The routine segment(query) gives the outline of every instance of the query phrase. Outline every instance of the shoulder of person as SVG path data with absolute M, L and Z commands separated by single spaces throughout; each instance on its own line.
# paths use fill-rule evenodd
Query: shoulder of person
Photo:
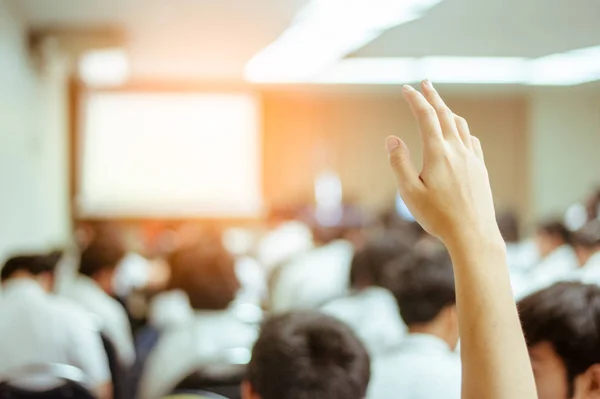
M 49 303 L 56 309 L 57 313 L 61 314 L 71 324 L 75 322 L 77 326 L 86 327 L 99 331 L 100 327 L 100 321 L 91 313 L 82 306 L 70 299 L 58 296 L 54 296 L 49 299 Z

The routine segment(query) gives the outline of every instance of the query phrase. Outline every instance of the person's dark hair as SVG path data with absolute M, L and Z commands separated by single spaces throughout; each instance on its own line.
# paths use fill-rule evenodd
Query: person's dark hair
M 4 281 L 8 279 L 13 275 L 19 271 L 24 271 L 36 276 L 45 273 L 51 273 L 53 274 L 62 254 L 61 252 L 56 251 L 46 255 L 22 255 L 9 258 L 5 263 L 0 273 L 0 280 Z
M 181 289 L 188 295 L 191 305 L 194 309 L 211 310 L 225 310 L 234 299 L 240 287 L 240 283 L 235 272 L 235 259 L 227 251 L 220 242 L 211 240 L 209 245 L 207 241 L 190 247 L 178 250 L 169 257 L 169 263 L 171 270 L 171 276 L 168 289 Z
M 350 287 L 355 288 L 360 288 L 372 285 L 381 286 L 385 277 L 384 267 L 395 259 L 409 252 L 410 248 L 409 244 L 398 235 L 387 235 L 370 241 L 362 248 L 356 251 L 352 259 L 349 278 Z
M 539 225 L 537 231 L 544 234 L 559 238 L 566 244 L 571 244 L 571 233 L 564 224 L 560 221 L 549 221 L 543 223 Z
M 254 390 L 262 399 L 361 399 L 365 398 L 370 376 L 370 359 L 365 347 L 348 326 L 334 318 L 317 312 L 293 312 L 268 319 L 262 328 L 260 336 L 253 348 L 252 357 L 247 369 L 247 379 Z
M 572 239 L 573 245 L 592 249 L 600 246 L 600 220 L 593 220 L 585 225 L 580 229 L 574 233 Z
M 125 257 L 126 251 L 120 237 L 106 235 L 95 237 L 82 252 L 80 258 L 79 272 L 83 275 L 93 278 L 98 273 L 103 270 L 116 268 L 121 260 Z
M 563 361 L 566 367 L 569 382 L 572 386 L 576 377 L 583 373 L 591 366 L 600 362 L 600 286 L 570 282 L 569 283 L 559 283 L 522 299 L 518 304 L 520 318 L 526 340 L 529 347 L 546 342 L 551 344 L 558 355 Z
M 410 254 L 394 261 L 389 265 L 387 287 L 394 295 L 398 304 L 402 318 L 407 325 L 428 323 L 434 320 L 444 308 L 455 304 L 456 300 L 453 269 L 448 255 L 445 251 L 432 254 Z
M 600 212 L 600 187 L 598 187 L 588 198 L 586 201 L 586 207 L 588 215 L 588 220 L 600 219 L 599 210 Z
M 506 211 L 501 213 L 497 217 L 497 222 L 502 236 L 506 242 L 511 243 L 516 243 L 520 241 L 519 223 L 517 214 L 513 211 Z

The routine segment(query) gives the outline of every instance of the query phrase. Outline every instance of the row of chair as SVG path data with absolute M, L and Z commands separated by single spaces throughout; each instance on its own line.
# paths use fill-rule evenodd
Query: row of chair
M 16 371 L 0 381 L 0 399 L 96 399 L 88 388 L 89 384 L 82 371 L 72 366 L 57 364 L 43 364 Z M 182 388 L 177 388 L 175 393 L 163 399 L 227 399 L 228 397 L 220 395 L 216 392 L 228 392 L 228 387 L 220 386 L 215 386 L 214 392 L 191 390 L 186 390 L 184 385 L 193 385 L 197 383 L 207 383 L 211 381 L 193 379 L 203 377 L 195 376 L 181 384 Z M 238 392 L 230 392 L 234 395 L 238 395 Z M 44 388 L 50 386 L 51 388 Z

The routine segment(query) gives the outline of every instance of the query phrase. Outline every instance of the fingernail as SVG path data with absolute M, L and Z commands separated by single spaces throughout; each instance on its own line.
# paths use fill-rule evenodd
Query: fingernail
M 404 91 L 407 92 L 414 91 L 414 88 L 412 86 L 408 85 L 404 85 L 403 88 Z
M 388 153 L 389 154 L 390 153 L 398 147 L 399 147 L 400 143 L 398 138 L 391 136 L 387 138 L 386 137 L 385 146 Z
M 423 82 L 423 84 L 427 87 L 431 89 L 434 89 L 433 85 L 429 79 L 425 79 Z

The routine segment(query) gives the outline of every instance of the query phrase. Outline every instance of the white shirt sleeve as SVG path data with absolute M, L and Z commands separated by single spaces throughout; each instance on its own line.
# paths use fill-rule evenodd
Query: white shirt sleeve
M 135 352 L 132 335 L 126 311 L 119 305 L 113 307 L 110 315 L 110 319 L 106 321 L 105 330 L 107 338 L 111 340 L 117 352 L 119 359 L 123 366 L 130 367 L 135 361 Z
M 66 327 L 69 329 L 68 338 L 71 344 L 67 346 L 67 354 L 71 363 L 82 370 L 89 379 L 93 387 L 96 388 L 111 381 L 111 375 L 107 357 L 99 332 L 95 327 L 91 319 L 82 314 L 79 318 L 78 323 L 72 323 Z

